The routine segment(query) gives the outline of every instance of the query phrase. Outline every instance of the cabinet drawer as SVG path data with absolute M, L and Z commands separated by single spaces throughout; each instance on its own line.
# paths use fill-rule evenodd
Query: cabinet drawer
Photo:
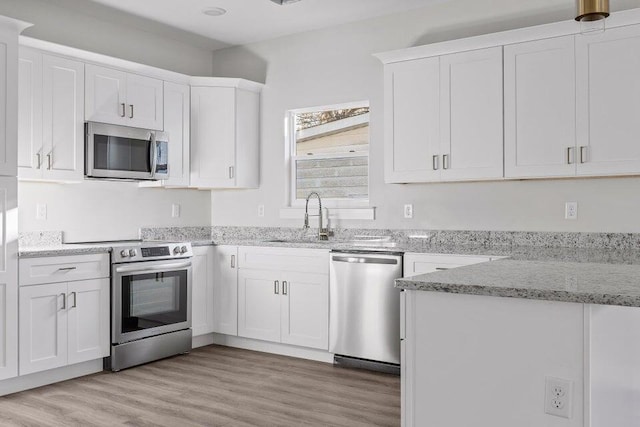
M 22 286 L 48 283 L 65 282 L 80 280 L 103 278 L 108 278 L 110 274 L 110 269 L 109 254 L 96 254 L 54 257 L 28 258 L 19 260 L 19 284 Z
M 271 270 L 325 274 L 329 275 L 329 250 L 319 249 L 284 248 L 268 247 L 240 247 L 238 253 L 238 267 L 244 269 L 254 269 Z
M 406 253 L 404 259 L 404 277 L 432 272 L 440 270 L 446 270 L 459 267 L 486 262 L 502 258 L 504 257 L 477 256 L 457 255 L 423 254 L 418 254 Z

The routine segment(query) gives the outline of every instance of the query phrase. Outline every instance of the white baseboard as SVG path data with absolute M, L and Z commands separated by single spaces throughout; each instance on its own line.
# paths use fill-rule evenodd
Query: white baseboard
M 245 338 L 241 337 L 218 334 L 214 333 L 203 337 L 212 337 L 214 344 L 263 352 L 311 360 L 328 363 L 333 363 L 333 354 L 326 351 L 306 348 Z
M 0 381 L 0 396 L 6 395 L 51 384 L 103 371 L 103 358 L 58 368 L 8 379 Z
M 195 336 L 192 339 L 192 348 L 196 348 L 214 344 L 214 340 L 213 333 L 208 334 Z

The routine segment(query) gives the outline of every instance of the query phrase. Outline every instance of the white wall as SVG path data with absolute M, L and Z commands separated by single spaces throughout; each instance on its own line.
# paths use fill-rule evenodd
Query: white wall
M 1 0 L 0 5 L 0 14 L 29 22 L 35 25 L 26 30 L 23 35 L 81 49 L 112 56 L 191 75 L 210 76 L 211 70 L 212 46 L 219 45 L 212 41 L 139 18 L 121 13 L 84 0 Z
M 136 238 L 140 226 L 210 225 L 210 193 L 206 191 L 184 190 L 140 189 L 133 183 L 87 181 L 81 184 L 66 185 L 18 182 L 19 231 L 63 230 L 67 241 Z M 1 0 L 0 15 L 6 15 L 30 22 L 35 25 L 23 33 L 28 36 L 192 75 L 211 75 L 212 63 L 212 52 L 206 41 L 133 17 L 129 17 L 105 10 L 89 8 L 90 2 L 83 0 Z M 48 216 L 47 220 L 36 220 L 36 206 L 39 202 L 47 205 Z M 171 218 L 171 203 L 181 203 L 182 218 Z
M 267 83 L 262 98 L 261 188 L 248 191 L 213 191 L 212 196 L 212 221 L 214 225 L 301 226 L 302 220 L 281 220 L 278 210 L 286 204 L 283 123 L 285 110 L 369 99 L 371 103 L 370 194 L 371 204 L 376 207 L 376 221 L 345 221 L 339 225 L 348 227 L 470 229 L 551 231 L 600 231 L 623 232 L 640 231 L 640 178 L 550 180 L 479 183 L 384 185 L 383 180 L 383 67 L 371 54 L 439 41 L 573 18 L 574 2 L 565 0 L 498 0 L 494 1 L 456 0 L 410 12 L 214 52 L 213 75 L 243 77 Z M 564 220 L 564 201 L 578 201 L 580 218 L 576 221 Z M 611 2 L 614 10 L 640 6 L 640 0 Z M 401 216 L 404 203 L 414 203 L 414 219 L 406 220 Z M 265 218 L 257 217 L 258 204 L 265 204 Z
M 138 188 L 138 184 L 133 182 L 87 181 L 80 184 L 65 184 L 20 182 L 18 186 L 19 231 L 63 230 L 65 241 L 132 239 L 138 238 L 138 228 L 150 226 L 200 226 L 210 224 L 210 192 L 204 191 L 174 189 Z M 47 220 L 36 219 L 37 204 L 47 204 Z M 172 203 L 181 204 L 181 217 L 171 218 Z

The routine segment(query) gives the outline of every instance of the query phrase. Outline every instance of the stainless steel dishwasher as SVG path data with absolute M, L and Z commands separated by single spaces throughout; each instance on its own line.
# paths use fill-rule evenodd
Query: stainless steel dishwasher
M 400 354 L 400 290 L 394 287 L 394 280 L 402 276 L 403 254 L 396 252 L 358 251 L 332 251 L 330 267 L 330 352 L 334 353 L 335 363 L 391 372 L 399 374 Z

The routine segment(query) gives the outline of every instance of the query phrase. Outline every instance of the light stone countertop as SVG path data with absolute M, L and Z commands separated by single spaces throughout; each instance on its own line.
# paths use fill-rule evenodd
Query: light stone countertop
M 596 304 L 640 307 L 640 264 L 613 264 L 609 263 L 542 261 L 504 259 L 396 280 L 396 286 L 403 289 L 477 295 Z
M 111 251 L 111 247 L 103 245 L 79 244 L 56 244 L 58 245 L 38 246 L 20 246 L 18 255 L 20 258 L 48 257 L 53 256 L 62 256 L 79 255 L 101 253 L 108 253 Z

